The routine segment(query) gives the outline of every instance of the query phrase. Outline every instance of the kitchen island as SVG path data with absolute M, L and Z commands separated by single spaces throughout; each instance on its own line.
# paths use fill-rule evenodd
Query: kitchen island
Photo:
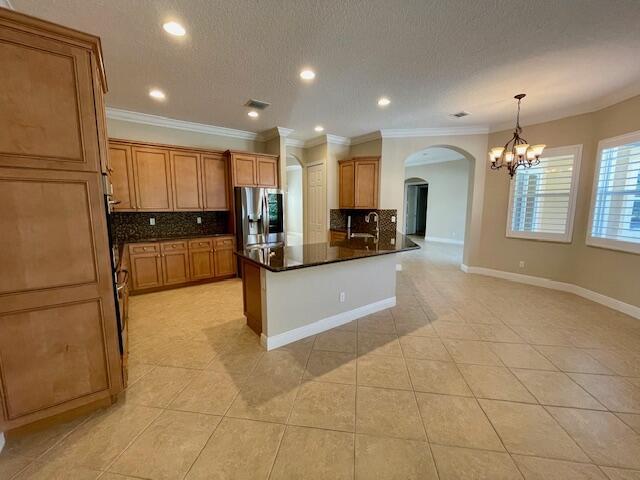
M 243 296 L 244 310 L 248 325 L 259 335 L 264 346 L 270 350 L 322 332 L 395 305 L 396 275 L 397 258 L 393 254 L 416 249 L 420 247 L 402 234 L 395 231 L 382 231 L 376 236 L 351 238 L 345 234 L 343 239 L 322 243 L 303 244 L 296 246 L 279 246 L 244 249 L 235 253 L 240 259 L 243 282 Z

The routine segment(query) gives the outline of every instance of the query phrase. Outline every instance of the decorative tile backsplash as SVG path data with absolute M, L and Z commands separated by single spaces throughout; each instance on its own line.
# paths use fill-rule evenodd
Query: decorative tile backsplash
M 367 233 L 371 233 L 375 232 L 375 222 L 365 222 L 365 216 L 371 211 L 377 212 L 379 216 L 379 227 L 381 231 L 397 230 L 397 223 L 391 221 L 394 216 L 397 218 L 397 210 L 393 209 L 363 210 L 341 209 L 330 209 L 330 229 L 347 229 L 347 217 L 351 215 L 351 230 L 354 232 Z
M 158 238 L 166 238 L 186 236 L 202 236 L 227 233 L 228 212 L 133 212 L 129 213 L 121 212 L 111 214 L 111 227 L 112 239 L 115 243 Z M 155 225 L 150 225 L 150 218 L 155 218 Z M 203 223 L 197 224 L 197 217 L 201 217 Z

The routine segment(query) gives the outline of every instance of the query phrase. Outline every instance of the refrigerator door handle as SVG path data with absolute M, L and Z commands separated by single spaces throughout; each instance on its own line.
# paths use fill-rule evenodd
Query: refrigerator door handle
M 264 223 L 263 227 L 265 235 L 265 241 L 268 242 L 269 240 L 269 236 L 270 232 L 269 228 L 270 222 L 269 213 L 268 194 L 267 189 L 263 189 L 263 219 Z

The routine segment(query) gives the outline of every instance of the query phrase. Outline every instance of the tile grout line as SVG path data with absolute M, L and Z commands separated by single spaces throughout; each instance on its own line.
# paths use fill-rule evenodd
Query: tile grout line
M 418 413 L 419 418 L 422 425 L 426 441 L 427 447 L 428 448 L 436 475 L 437 478 L 440 479 L 440 475 L 437 464 L 436 459 L 434 455 L 429 436 L 421 410 L 417 399 L 417 395 L 413 384 L 413 380 L 409 371 L 408 367 L 402 346 L 398 340 L 403 361 L 408 378 L 411 386 L 411 390 L 413 394 L 414 400 Z

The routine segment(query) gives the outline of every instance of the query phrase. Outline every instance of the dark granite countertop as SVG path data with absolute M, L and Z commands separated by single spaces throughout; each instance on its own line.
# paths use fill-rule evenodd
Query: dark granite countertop
M 396 231 L 381 231 L 378 239 L 370 238 L 354 238 L 322 243 L 305 244 L 296 246 L 279 246 L 271 248 L 253 249 L 247 249 L 235 252 L 238 256 L 268 270 L 275 272 L 285 271 L 363 258 L 371 257 L 418 249 L 421 247 L 401 233 Z

